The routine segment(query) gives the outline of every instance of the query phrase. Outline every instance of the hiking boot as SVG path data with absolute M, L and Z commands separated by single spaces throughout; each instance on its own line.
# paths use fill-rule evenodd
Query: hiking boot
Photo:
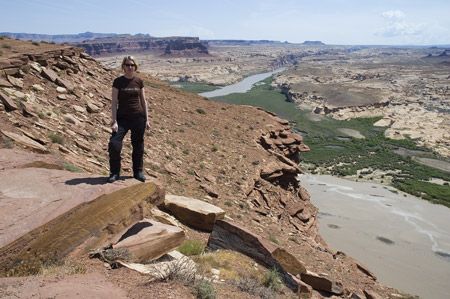
M 108 183 L 112 183 L 119 179 L 119 174 L 110 174 L 110 175 L 107 181 Z
M 142 182 L 145 182 L 146 179 L 142 172 L 137 172 L 135 173 L 134 174 L 134 178 Z

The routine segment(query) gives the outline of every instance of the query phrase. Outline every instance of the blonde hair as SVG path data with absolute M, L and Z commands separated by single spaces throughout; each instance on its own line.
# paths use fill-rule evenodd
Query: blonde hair
M 134 61 L 133 62 L 135 66 L 135 71 L 139 70 L 138 69 L 138 65 L 134 57 L 129 55 L 128 55 L 123 58 L 121 66 L 122 70 L 125 68 L 123 68 L 126 63 L 127 59 L 128 60 Z

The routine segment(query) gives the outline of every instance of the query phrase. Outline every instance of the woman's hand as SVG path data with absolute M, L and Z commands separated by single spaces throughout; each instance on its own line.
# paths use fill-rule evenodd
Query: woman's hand
M 148 121 L 146 121 L 146 126 L 145 124 L 146 130 L 149 130 L 150 129 L 150 125 Z
M 117 132 L 118 130 L 118 125 L 116 120 L 112 125 L 111 128 L 113 132 Z

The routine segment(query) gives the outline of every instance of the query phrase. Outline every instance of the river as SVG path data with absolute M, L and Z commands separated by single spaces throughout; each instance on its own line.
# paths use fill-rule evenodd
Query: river
M 253 75 L 246 78 L 241 81 L 234 84 L 230 85 L 224 87 L 213 91 L 201 93 L 200 95 L 209 98 L 228 95 L 234 93 L 245 93 L 251 89 L 255 83 L 259 82 L 277 73 L 284 71 L 287 68 L 281 68 L 274 71 Z
M 424 298 L 440 299 L 449 298 L 450 290 L 450 209 L 444 206 L 431 204 L 427 201 L 399 192 L 391 187 L 373 183 L 356 182 L 325 175 L 314 175 L 307 174 L 300 175 L 301 185 L 309 191 L 312 203 L 319 208 L 319 233 L 334 251 L 342 251 L 366 265 L 371 271 L 375 273 L 381 283 Z

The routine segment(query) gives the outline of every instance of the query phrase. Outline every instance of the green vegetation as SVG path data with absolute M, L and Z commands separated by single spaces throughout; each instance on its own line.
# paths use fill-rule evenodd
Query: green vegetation
M 56 134 L 49 134 L 48 136 L 53 143 L 57 143 L 61 145 L 64 145 L 64 137 L 60 135 Z
M 264 275 L 264 281 L 263 285 L 268 288 L 273 290 L 277 293 L 281 291 L 284 285 L 278 272 L 274 267 L 272 270 L 267 270 Z
M 84 172 L 84 170 L 80 168 L 73 164 L 63 161 L 63 166 L 65 170 L 72 172 L 80 173 Z
M 404 148 L 410 150 L 421 150 L 421 156 L 445 161 L 445 159 L 425 148 L 418 148 L 413 139 L 395 140 L 384 137 L 384 132 L 387 128 L 373 126 L 381 117 L 361 118 L 346 120 L 338 120 L 321 115 L 316 115 L 310 111 L 297 109 L 296 104 L 286 101 L 285 95 L 276 90 L 269 89 L 272 78 L 267 78 L 248 92 L 244 94 L 235 94 L 214 98 L 214 100 L 236 104 L 256 106 L 275 113 L 282 118 L 288 119 L 292 127 L 304 135 L 304 142 L 312 151 L 301 153 L 302 162 L 310 166 L 309 170 L 316 173 L 319 169 L 338 176 L 356 176 L 360 170 L 366 169 L 366 173 L 360 172 L 360 179 L 376 170 L 384 171 L 383 182 L 389 176 L 392 185 L 400 190 L 421 198 L 450 207 L 450 185 L 440 185 L 429 182 L 433 178 L 438 178 L 450 182 L 450 174 L 419 163 L 409 157 L 403 157 L 393 151 L 399 148 Z M 338 129 L 354 129 L 366 138 L 360 139 L 348 136 Z
M 279 241 L 275 238 L 277 237 L 271 236 L 269 236 L 269 240 L 274 243 L 279 245 Z
M 170 82 L 171 86 L 180 89 L 184 91 L 198 94 L 200 93 L 212 91 L 217 89 L 221 87 L 222 86 L 216 86 L 210 85 L 200 82 Z
M 4 148 L 10 149 L 14 148 L 15 144 L 13 140 L 11 138 L 7 137 L 3 137 L 3 144 Z
M 197 240 L 186 240 L 184 243 L 177 248 L 177 251 L 187 256 L 198 255 L 204 252 L 205 246 L 207 246 L 203 243 Z
M 28 74 L 30 71 L 30 67 L 28 65 L 24 65 L 20 67 L 20 70 L 25 73 Z
M 212 284 L 209 280 L 205 279 L 201 279 L 196 282 L 194 286 L 194 292 L 197 298 L 202 299 L 215 299 L 216 297 L 216 293 Z
M 2 44 L 2 48 L 9 49 L 11 49 L 11 45 L 4 43 Z
M 43 112 L 39 112 L 37 113 L 39 118 L 41 119 L 45 119 L 45 114 Z
M 195 110 L 198 112 L 196 113 L 202 114 L 206 114 L 206 113 L 203 109 L 199 108 Z

